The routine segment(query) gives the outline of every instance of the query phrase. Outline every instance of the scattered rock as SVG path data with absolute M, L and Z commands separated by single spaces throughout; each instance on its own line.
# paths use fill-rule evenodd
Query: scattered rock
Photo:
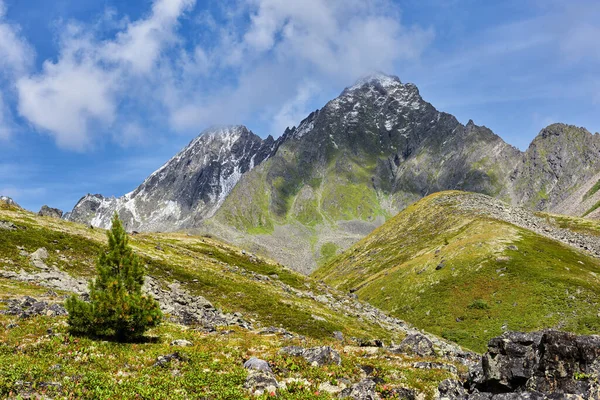
M 376 384 L 371 378 L 367 378 L 341 391 L 338 397 L 341 398 L 348 398 L 356 400 L 374 400 L 381 398 L 375 390 Z
M 337 340 L 342 342 L 344 341 L 344 337 L 342 332 L 338 331 L 334 331 L 333 333 L 333 337 Z
M 335 395 L 343 391 L 346 387 L 346 385 L 342 383 L 338 385 L 334 385 L 329 382 L 322 382 L 318 387 L 319 391 Z
M 4 300 L 7 304 L 7 309 L 0 312 L 0 313 L 8 315 L 15 315 L 24 319 L 39 315 L 48 316 L 62 316 L 68 314 L 66 310 L 62 305 L 54 303 L 52 304 L 42 301 L 38 301 L 37 299 L 27 296 L 21 299 L 16 299 Z
M 272 374 L 272 370 L 268 362 L 264 360 L 256 358 L 257 357 L 252 357 L 244 363 L 244 368 L 259 371 L 267 372 L 271 372 Z
M 444 261 L 443 259 L 436 267 L 435 269 L 438 270 L 440 270 L 445 267 L 446 263 L 445 259 Z
M 390 349 L 388 350 L 394 353 L 414 354 L 422 357 L 431 356 L 435 355 L 435 351 L 434 346 L 431 340 L 422 334 L 417 333 L 415 334 L 411 334 L 405 337 L 403 341 L 397 346 L 388 348 Z
M 400 387 L 398 388 L 393 388 L 391 391 L 391 396 L 394 398 L 406 400 L 416 400 L 418 396 L 418 394 L 415 390 L 408 388 Z
M 176 339 L 178 340 L 174 340 L 169 344 L 172 346 L 186 347 L 193 346 L 193 343 L 187 340 L 183 339 Z
M 564 398 L 595 399 L 600 398 L 600 386 L 598 382 L 600 375 L 600 336 L 579 336 L 565 332 L 549 330 L 529 333 L 507 332 L 499 337 L 490 340 L 487 353 L 483 357 L 480 365 L 471 367 L 467 380 L 464 384 L 454 381 L 443 381 L 438 388 L 441 399 L 560 399 Z
M 246 379 L 244 386 L 252 395 L 257 396 L 261 396 L 266 393 L 275 393 L 279 387 L 279 385 L 275 377 L 272 373 L 258 370 L 250 370 Z
M 39 216 L 56 218 L 58 219 L 62 218 L 63 214 L 62 210 L 56 208 L 52 208 L 46 205 L 43 205 L 38 213 Z
M 13 223 L 9 221 L 4 220 L 0 220 L 0 229 L 13 231 L 18 229 L 16 225 Z
M 293 356 L 301 356 L 314 366 L 319 366 L 335 364 L 340 365 L 341 363 L 341 358 L 338 352 L 328 346 L 315 347 L 307 349 L 297 346 L 289 346 L 281 349 L 280 352 L 283 354 L 287 354 Z
M 30 257 L 33 261 L 33 259 L 46 260 L 48 257 L 48 251 L 44 248 L 40 248 L 30 255 Z
M 446 379 L 439 384 L 438 388 L 439 400 L 451 400 L 468 399 L 469 396 L 467 391 L 459 381 L 452 379 Z
M 181 362 L 187 360 L 180 353 L 176 352 L 173 352 L 175 353 L 164 355 L 158 356 L 155 363 L 152 365 L 155 366 L 165 367 L 168 365 L 173 361 Z

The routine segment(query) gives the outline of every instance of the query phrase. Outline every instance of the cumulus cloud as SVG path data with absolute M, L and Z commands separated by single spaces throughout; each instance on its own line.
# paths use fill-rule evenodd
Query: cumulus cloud
M 202 48 L 204 70 L 218 70 L 227 66 L 237 72 L 235 85 L 202 96 L 181 90 L 176 98 L 181 102 L 172 107 L 172 122 L 177 129 L 184 129 L 205 124 L 209 118 L 219 122 L 232 115 L 242 119 L 253 113 L 269 111 L 276 118 L 269 125 L 279 130 L 285 115 L 289 115 L 289 101 L 301 92 L 303 98 L 295 106 L 294 115 L 300 115 L 308 111 L 298 109 L 298 104 L 309 104 L 310 97 L 344 84 L 348 84 L 362 75 L 375 71 L 393 71 L 395 64 L 401 60 L 416 60 L 433 38 L 434 30 L 417 27 L 407 27 L 401 24 L 400 11 L 392 2 L 381 0 L 360 1 L 356 0 L 311 0 L 299 1 L 277 0 L 247 0 L 242 2 L 244 10 L 250 17 L 250 23 L 239 28 L 221 30 L 220 46 L 216 48 Z M 321 91 L 302 87 L 307 76 Z M 207 60 L 217 64 L 213 69 L 206 67 Z M 277 135 L 283 131 L 267 132 Z
M 86 32 L 85 27 L 72 23 L 67 25 L 60 44 L 61 50 L 57 61 L 45 60 L 41 73 L 20 78 L 17 82 L 20 114 L 36 127 L 53 135 L 59 146 L 70 149 L 85 150 L 93 143 L 95 132 L 108 129 L 119 118 L 120 106 L 129 91 L 134 90 L 134 85 L 144 85 L 143 77 L 152 73 L 165 46 L 176 40 L 175 31 L 179 17 L 193 4 L 193 0 L 155 0 L 150 14 L 146 17 L 130 23 L 112 40 L 101 40 Z
M 211 15 L 207 10 L 197 13 L 195 21 L 200 28 L 192 35 L 183 35 L 178 30 L 183 14 L 193 9 L 196 0 L 154 0 L 149 14 L 135 21 L 123 20 L 111 24 L 115 12 L 106 12 L 99 24 L 84 24 L 71 21 L 61 26 L 58 57 L 44 61 L 40 71 L 22 76 L 15 82 L 18 93 L 18 111 L 35 129 L 52 135 L 60 147 L 81 151 L 89 150 L 102 137 L 126 146 L 140 142 L 145 129 L 160 127 L 171 131 L 198 132 L 208 125 L 227 123 L 242 123 L 259 116 L 269 133 L 279 136 L 287 125 L 297 124 L 315 99 L 372 71 L 393 71 L 397 61 L 417 59 L 433 37 L 433 30 L 401 25 L 400 9 L 388 0 L 234 0 L 217 4 L 219 16 Z M 118 32 L 107 39 L 97 27 L 110 24 Z M 15 53 L 13 60 L 22 57 Z
M 21 35 L 19 26 L 8 22 L 5 17 L 6 9 L 4 2 L 0 0 L 0 82 L 4 83 L 4 88 L 0 89 L 0 140 L 4 140 L 10 137 L 14 129 L 14 124 L 7 100 L 11 96 L 12 86 L 9 82 L 24 73 L 30 67 L 33 60 L 33 51 Z

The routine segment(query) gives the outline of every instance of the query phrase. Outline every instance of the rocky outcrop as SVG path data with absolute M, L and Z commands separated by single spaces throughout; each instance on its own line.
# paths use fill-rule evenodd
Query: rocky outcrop
M 422 357 L 431 356 L 435 356 L 435 351 L 434 346 L 432 341 L 423 334 L 416 333 L 407 335 L 399 345 L 390 347 L 389 351 L 396 353 L 414 354 Z
M 5 206 L 10 207 L 21 208 L 13 199 L 7 196 L 0 196 L 0 206 L 4 205 Z
M 61 304 L 53 303 L 38 300 L 32 297 L 27 296 L 21 299 L 11 299 L 3 301 L 8 305 L 5 310 L 0 311 L 0 313 L 8 315 L 16 315 L 23 319 L 41 315 L 44 316 L 62 316 L 67 315 L 67 312 Z
M 248 374 L 244 386 L 252 395 L 257 396 L 265 394 L 275 393 L 280 386 L 273 373 L 272 369 L 267 361 L 253 357 L 244 363 L 244 368 L 248 370 Z
M 487 353 L 483 357 L 480 365 L 471 368 L 468 380 L 464 383 L 448 380 L 441 383 L 439 389 L 441 399 L 496 399 L 529 398 L 533 399 L 562 398 L 600 399 L 600 336 L 579 336 L 565 332 L 549 330 L 530 333 L 508 332 L 501 336 L 490 340 Z
M 584 128 L 575 126 L 557 123 L 544 128 L 533 141 L 522 157 L 511 177 L 514 182 L 513 200 L 516 204 L 539 210 L 546 210 L 553 211 L 558 208 L 567 211 L 562 204 L 575 190 L 588 182 L 600 172 L 600 134 L 593 135 Z
M 57 218 L 57 219 L 61 219 L 63 215 L 63 211 L 57 208 L 52 208 L 46 205 L 43 205 L 38 213 L 39 216 Z
M 600 237 L 558 227 L 552 224 L 548 220 L 537 215 L 530 210 L 522 207 L 512 206 L 498 199 L 479 194 L 471 193 L 465 193 L 458 196 L 442 196 L 436 200 L 437 204 L 451 204 L 458 210 L 473 212 L 489 218 L 492 218 L 507 222 L 549 238 L 559 241 L 570 246 L 575 247 L 588 252 L 596 257 L 600 257 Z
M 167 315 L 172 321 L 188 325 L 201 327 L 206 330 L 213 330 L 219 326 L 228 326 L 235 325 L 250 329 L 252 325 L 242 319 L 241 314 L 236 313 L 232 314 L 221 312 L 202 296 L 192 295 L 177 282 L 172 283 L 165 288 L 151 277 L 147 276 L 142 290 L 158 301 L 162 312 Z M 49 268 L 43 261 L 47 256 L 47 252 L 42 248 L 31 254 L 32 264 L 42 270 L 38 272 L 27 272 L 23 270 L 19 272 L 0 270 L 0 277 L 20 281 L 34 283 L 51 289 L 73 293 L 81 296 L 85 299 L 89 293 L 88 282 L 83 279 L 77 279 L 53 266 Z
M 314 366 L 321 366 L 334 364 L 337 365 L 341 365 L 341 358 L 338 352 L 329 346 L 325 346 L 310 348 L 306 349 L 298 346 L 289 346 L 281 349 L 280 352 L 291 356 L 301 356 L 310 364 Z

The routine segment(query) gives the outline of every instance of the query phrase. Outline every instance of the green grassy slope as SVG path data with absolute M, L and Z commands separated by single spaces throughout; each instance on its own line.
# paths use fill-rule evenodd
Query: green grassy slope
M 542 328 L 555 327 L 581 333 L 600 333 L 600 260 L 562 244 L 502 221 L 485 218 L 438 201 L 455 198 L 457 202 L 466 194 L 459 192 L 442 192 L 430 196 L 412 205 L 361 241 L 315 272 L 313 276 L 343 290 L 354 290 L 361 298 L 421 328 L 455 341 L 474 350 L 483 350 L 489 338 L 496 336 L 504 329 L 529 331 Z
M 331 337 L 333 331 L 341 331 L 350 336 L 367 337 L 376 337 L 388 335 L 382 328 L 341 314 L 312 299 L 284 290 L 279 281 L 294 288 L 312 292 L 317 295 L 323 292 L 314 280 L 262 258 L 251 258 L 239 249 L 207 237 L 195 237 L 182 234 L 140 234 L 131 237 L 131 244 L 147 266 L 148 274 L 166 284 L 177 280 L 191 293 L 203 296 L 225 312 L 241 312 L 246 320 L 253 321 L 263 326 L 281 326 L 296 333 L 316 338 Z M 0 269 L 35 271 L 27 256 L 20 255 L 20 246 L 30 253 L 44 246 L 49 252 L 48 265 L 53 265 L 77 277 L 92 277 L 95 272 L 95 260 L 106 239 L 104 230 L 89 229 L 81 225 L 50 218 L 41 218 L 23 210 L 0 208 L 0 220 L 10 221 L 20 228 L 16 230 L 0 230 Z M 271 281 L 253 279 L 252 272 L 267 276 L 275 274 L 276 278 Z M 316 320 L 313 315 L 322 316 L 324 320 Z
M 168 322 L 149 331 L 145 342 L 121 343 L 70 336 L 65 317 L 39 316 L 27 319 L 0 313 L 0 398 L 111 399 L 188 399 L 195 398 L 228 399 L 252 398 L 243 386 L 247 375 L 242 363 L 253 356 L 268 360 L 279 383 L 288 384 L 277 392 L 277 397 L 284 399 L 329 399 L 337 397 L 320 389 L 321 384 L 357 383 L 364 375 L 362 366 L 372 367 L 378 380 L 377 391 L 383 395 L 398 386 L 416 389 L 426 399 L 433 399 L 439 382 L 457 375 L 443 368 L 423 369 L 414 366 L 415 361 L 434 361 L 454 365 L 460 373 L 466 373 L 466 367 L 457 362 L 433 357 L 422 358 L 360 347 L 349 338 L 382 338 L 387 343 L 402 340 L 402 334 L 388 331 L 355 315 L 350 316 L 274 283 L 276 279 L 305 293 L 323 294 L 323 286 L 311 278 L 295 273 L 267 260 L 252 260 L 239 249 L 206 237 L 194 237 L 178 234 L 141 234 L 130 237 L 130 243 L 148 266 L 149 274 L 164 284 L 177 279 L 186 290 L 204 296 L 225 311 L 242 312 L 243 318 L 257 325 L 282 327 L 305 336 L 288 339 L 280 335 L 268 335 L 235 327 L 222 327 L 212 334 Z M 51 256 L 45 262 L 75 276 L 92 276 L 97 253 L 105 243 L 104 231 L 49 218 L 40 218 L 31 213 L 0 204 L 0 221 L 11 221 L 19 230 L 0 230 L 0 269 L 34 271 L 27 257 L 20 254 L 22 248 L 29 252 L 45 246 Z M 331 345 L 342 355 L 342 365 L 313 367 L 301 358 L 278 354 L 281 348 L 288 345 L 314 346 Z M 65 292 L 54 293 L 39 285 L 0 278 L 0 300 L 32 296 L 42 301 L 60 302 Z M 154 366 L 157 356 L 178 352 L 184 361 L 173 361 L 164 366 Z M 194 344 L 190 347 L 174 347 L 169 344 L 173 339 L 187 339 Z M 346 339 L 343 343 L 333 339 L 334 330 L 342 331 Z M 272 276 L 271 281 L 254 279 L 251 272 Z M 7 305 L 0 301 L 0 311 Z M 268 393 L 259 398 L 271 398 Z M 314 314 L 326 320 L 315 319 Z

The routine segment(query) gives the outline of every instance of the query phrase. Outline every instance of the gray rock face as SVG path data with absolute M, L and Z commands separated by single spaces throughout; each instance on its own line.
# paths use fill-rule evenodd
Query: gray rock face
M 242 175 L 264 161 L 276 150 L 277 142 L 271 137 L 263 140 L 241 125 L 218 129 L 212 129 L 205 131 L 162 167 L 149 176 L 137 189 L 120 198 L 106 198 L 100 195 L 85 195 L 67 216 L 69 220 L 104 228 L 109 228 L 113 212 L 117 212 L 128 230 L 162 231 L 194 226 L 200 221 L 213 215 Z
M 570 333 L 551 330 L 531 333 L 509 332 L 489 341 L 487 353 L 483 357 L 480 366 L 471 368 L 468 381 L 463 384 L 456 381 L 443 381 L 439 388 L 441 399 L 522 399 L 572 398 L 591 399 L 600 398 L 600 336 L 578 336 Z
M 16 207 L 17 208 L 21 208 L 13 199 L 7 196 L 0 196 L 0 204 L 4 204 L 8 206 Z
M 573 191 L 597 175 L 600 171 L 600 134 L 593 135 L 584 128 L 561 124 L 553 124 L 543 129 L 533 141 L 527 150 L 523 155 L 519 164 L 511 176 L 511 180 L 514 181 L 514 195 L 513 200 L 517 204 L 539 210 L 553 210 L 570 211 L 561 206 L 561 202 L 569 198 Z
M 34 298 L 27 296 L 21 299 L 14 299 L 6 300 L 7 305 L 7 309 L 0 312 L 7 315 L 16 315 L 24 319 L 39 315 L 48 316 L 63 316 L 68 314 L 64 307 L 62 305 L 55 303 L 50 303 L 43 301 L 39 301 Z
M 253 357 L 244 363 L 244 368 L 259 371 L 268 372 L 272 373 L 272 370 L 267 361 Z
M 341 358 L 338 352 L 329 346 L 325 346 L 310 348 L 306 349 L 298 346 L 290 346 L 280 349 L 281 354 L 287 354 L 293 356 L 301 356 L 313 366 L 319 366 L 335 364 L 340 366 L 341 362 Z
M 376 384 L 371 378 L 367 378 L 363 380 L 340 392 L 338 398 L 347 398 L 355 400 L 376 400 L 381 399 L 379 395 L 375 390 Z
M 59 209 L 55 208 L 52 208 L 46 205 L 43 205 L 38 213 L 39 216 L 50 217 L 60 219 L 63 215 L 63 211 Z
M 411 334 L 407 335 L 399 345 L 391 348 L 390 349 L 391 352 L 397 353 L 414 354 L 422 357 L 431 356 L 435 355 L 435 351 L 434 346 L 431 340 L 424 335 L 416 333 L 418 334 Z

